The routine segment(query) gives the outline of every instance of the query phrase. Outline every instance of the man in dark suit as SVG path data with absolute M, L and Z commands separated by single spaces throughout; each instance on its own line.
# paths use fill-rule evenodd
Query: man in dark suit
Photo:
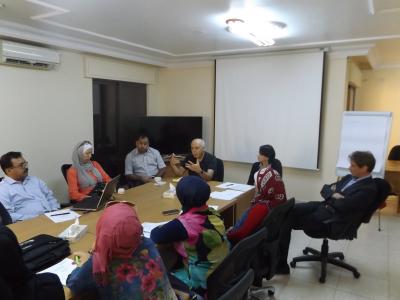
M 302 230 L 310 234 L 323 234 L 328 233 L 333 228 L 323 222 L 335 216 L 345 217 L 355 213 L 361 213 L 368 210 L 368 209 L 375 199 L 377 192 L 375 184 L 372 178 L 371 173 L 375 165 L 375 159 L 372 153 L 367 151 L 356 151 L 349 155 L 350 164 L 349 169 L 351 174 L 347 175 L 337 182 L 329 185 L 324 185 L 321 191 L 321 195 L 325 201 L 315 201 L 304 203 L 299 203 L 294 206 L 291 214 L 290 227 L 281 242 L 281 253 L 280 260 L 277 271 L 278 274 L 289 274 L 290 270 L 287 264 L 287 257 L 290 241 L 291 229 Z

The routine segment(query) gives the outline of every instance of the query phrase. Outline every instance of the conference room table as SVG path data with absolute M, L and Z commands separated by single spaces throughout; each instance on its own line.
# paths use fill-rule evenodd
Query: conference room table
M 397 213 L 400 213 L 400 161 L 390 160 L 389 159 L 386 163 L 385 170 L 385 174 L 384 178 L 390 183 L 392 189 L 392 193 L 394 193 L 397 195 L 398 199 L 397 209 Z
M 162 194 L 169 189 L 169 184 L 172 180 L 167 180 L 166 185 L 157 186 L 153 183 L 149 183 L 125 191 L 124 195 L 114 194 L 114 200 L 127 201 L 135 204 L 141 222 L 166 222 L 178 216 L 176 215 L 164 216 L 161 211 L 182 208 L 177 198 L 163 198 Z M 68 221 L 60 223 L 55 223 L 45 216 L 42 215 L 32 219 L 19 222 L 8 226 L 16 235 L 19 242 L 27 240 L 39 234 L 48 234 L 53 236 L 57 236 L 75 221 Z M 216 205 L 224 221 L 226 228 L 232 226 L 235 222 L 250 205 L 250 201 L 254 195 L 254 188 L 246 192 L 231 200 L 219 200 L 210 198 L 207 205 Z M 82 214 L 79 220 L 81 225 L 88 225 L 88 231 L 80 240 L 74 243 L 70 243 L 71 252 L 80 251 L 88 252 L 91 249 L 95 240 L 96 224 L 102 212 L 101 210 L 99 211 Z M 210 181 L 211 191 L 223 191 L 216 187 L 220 182 Z M 70 299 L 71 295 L 68 288 L 64 287 L 66 299 Z M 73 258 L 71 253 L 70 258 Z

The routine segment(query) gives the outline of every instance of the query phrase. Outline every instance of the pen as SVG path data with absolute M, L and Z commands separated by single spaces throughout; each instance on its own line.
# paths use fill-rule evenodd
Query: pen
M 76 255 L 74 256 L 74 260 L 77 266 L 78 265 L 80 264 L 80 256 Z
M 62 213 L 50 215 L 51 216 L 57 216 L 70 214 L 70 212 L 64 212 L 66 213 Z

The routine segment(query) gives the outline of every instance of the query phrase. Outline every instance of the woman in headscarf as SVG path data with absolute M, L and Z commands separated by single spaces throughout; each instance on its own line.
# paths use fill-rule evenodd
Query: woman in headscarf
M 1 299 L 6 300 L 10 299 L 15 300 L 58 300 L 65 299 L 63 288 L 61 283 L 57 275 L 49 273 L 36 274 L 28 270 L 23 260 L 22 251 L 15 235 L 7 226 L 0 225 L 0 295 Z
M 176 188 L 177 196 L 182 206 L 182 212 L 180 216 L 164 225 L 153 229 L 151 233 L 151 239 L 158 244 L 174 243 L 175 249 L 181 258 L 183 263 L 183 267 L 171 273 L 189 287 L 194 292 L 201 296 L 205 295 L 207 288 L 207 278 L 228 253 L 228 244 L 225 238 L 225 228 L 222 220 L 217 212 L 213 209 L 208 207 L 206 203 L 210 195 L 210 188 L 208 184 L 198 176 L 186 176 L 181 179 Z
M 251 206 L 241 217 L 234 226 L 234 227 L 227 232 L 227 237 L 231 243 L 233 245 L 253 233 L 261 224 L 263 220 L 268 214 L 271 209 L 280 204 L 286 201 L 286 196 L 284 184 L 280 175 L 277 170 L 273 168 L 275 161 L 275 149 L 270 145 L 264 145 L 259 148 L 258 160 L 260 164 L 260 169 L 254 174 L 255 188 L 255 196 L 251 202 Z
M 77 144 L 74 148 L 72 156 L 72 165 L 67 172 L 67 177 L 69 196 L 71 200 L 80 201 L 89 196 L 96 186 L 100 184 L 109 182 L 111 179 L 107 173 L 103 169 L 97 161 L 91 161 L 92 154 L 94 149 L 92 144 L 88 141 L 84 141 Z
M 154 243 L 149 239 L 142 236 L 142 227 L 134 208 L 124 203 L 117 203 L 105 209 L 97 224 L 96 231 L 96 239 L 93 254 L 82 266 L 75 269 L 67 279 L 67 285 L 71 290 L 74 297 L 102 299 L 112 300 L 133 299 L 137 300 L 146 299 L 177 299 L 169 283 L 165 267 Z M 76 254 L 85 259 L 83 251 Z

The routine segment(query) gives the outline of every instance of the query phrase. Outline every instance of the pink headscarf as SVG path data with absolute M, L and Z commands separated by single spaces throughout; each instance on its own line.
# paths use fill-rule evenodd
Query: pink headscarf
M 108 266 L 112 258 L 131 258 L 133 253 L 141 243 L 141 238 L 143 231 L 143 229 L 136 212 L 134 208 L 126 204 L 121 203 L 117 203 L 105 209 L 97 224 L 96 231 L 96 239 L 93 256 L 93 273 L 97 282 L 100 284 L 105 285 L 107 281 Z

